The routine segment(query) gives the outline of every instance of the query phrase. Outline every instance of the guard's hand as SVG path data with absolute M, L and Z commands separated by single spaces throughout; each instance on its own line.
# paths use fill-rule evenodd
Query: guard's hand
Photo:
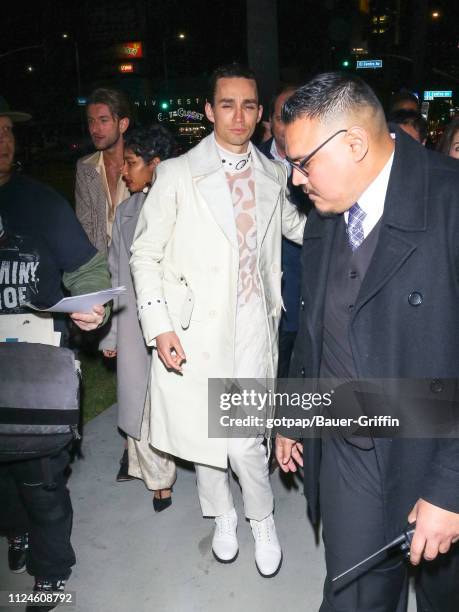
M 156 344 L 158 355 L 166 368 L 174 370 L 178 372 L 182 372 L 181 364 L 187 359 L 178 337 L 175 332 L 166 332 L 156 337 Z
M 104 349 L 102 352 L 105 358 L 115 358 L 117 355 L 117 350 L 115 349 L 112 350 L 108 349 Z
M 459 541 L 459 514 L 448 511 L 432 504 L 420 498 L 408 516 L 408 523 L 416 522 L 416 527 L 411 544 L 410 555 L 410 560 L 413 565 L 418 565 L 423 557 L 427 561 L 435 559 L 439 553 L 447 553 L 453 543 Z
M 91 331 L 97 328 L 101 325 L 104 318 L 105 313 L 105 309 L 103 305 L 94 305 L 92 309 L 91 313 L 72 313 L 70 317 L 78 327 L 84 331 Z
M 303 445 L 299 442 L 285 437 L 277 433 L 275 445 L 275 454 L 281 470 L 285 472 L 297 472 L 297 464 L 302 467 L 303 463 L 302 452 L 303 454 Z

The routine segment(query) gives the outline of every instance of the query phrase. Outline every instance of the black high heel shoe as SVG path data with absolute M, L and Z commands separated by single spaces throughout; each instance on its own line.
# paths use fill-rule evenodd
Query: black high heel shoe
M 172 496 L 166 497 L 161 497 L 162 491 L 164 491 L 164 489 L 159 489 L 161 490 L 158 490 L 160 497 L 158 498 L 154 496 L 153 499 L 153 507 L 155 512 L 160 512 L 166 509 L 172 505 Z M 171 492 L 172 494 L 172 489 Z

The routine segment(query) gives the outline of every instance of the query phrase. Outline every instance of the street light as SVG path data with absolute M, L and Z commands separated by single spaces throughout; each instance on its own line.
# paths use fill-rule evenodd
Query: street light
M 77 42 L 75 38 L 71 38 L 67 32 L 62 33 L 62 38 L 66 40 L 71 40 L 72 44 L 73 42 L 75 57 L 75 65 L 77 81 L 77 98 L 81 98 L 81 81 L 80 64 L 79 51 Z M 81 125 L 81 129 L 83 136 L 85 133 L 85 124 L 83 114 L 84 113 L 80 112 Z
M 163 64 L 165 84 L 166 93 L 169 88 L 168 70 L 167 57 L 167 38 L 163 37 L 162 41 L 163 59 Z M 182 32 L 177 35 L 177 39 L 182 40 L 186 39 L 186 35 Z M 170 39 L 175 41 L 175 37 Z
M 440 17 L 440 13 L 437 11 L 433 11 L 431 15 L 433 19 L 438 19 Z
M 75 62 L 77 81 L 77 96 L 81 98 L 81 84 L 80 63 L 78 45 L 76 39 L 71 39 L 74 46 L 75 58 Z M 64 39 L 70 39 L 69 34 L 64 32 L 61 37 Z

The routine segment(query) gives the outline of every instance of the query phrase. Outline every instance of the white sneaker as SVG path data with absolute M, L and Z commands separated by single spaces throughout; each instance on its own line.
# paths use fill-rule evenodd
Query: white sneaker
M 250 520 L 253 536 L 255 540 L 255 560 L 257 568 L 261 575 L 265 577 L 271 577 L 275 575 L 280 567 L 282 559 L 282 551 L 278 539 L 272 513 L 262 521 Z
M 224 563 L 228 563 L 234 561 L 238 553 L 238 543 L 236 535 L 237 525 L 237 515 L 234 508 L 226 514 L 215 517 L 215 522 L 216 524 L 212 544 L 212 550 L 217 560 Z

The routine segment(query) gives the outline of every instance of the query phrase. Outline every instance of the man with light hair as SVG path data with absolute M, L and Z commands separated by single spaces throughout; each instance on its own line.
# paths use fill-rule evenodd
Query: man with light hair
M 301 185 L 314 204 L 304 235 L 300 324 L 289 375 L 313 379 L 427 379 L 431 399 L 449 399 L 445 379 L 457 379 L 459 367 L 459 270 L 458 247 L 459 223 L 459 177 L 455 163 L 427 151 L 400 129 L 391 137 L 379 100 L 367 84 L 356 76 L 325 72 L 297 90 L 283 106 L 287 155 L 293 169 L 293 184 Z M 407 574 L 401 555 L 381 555 L 374 566 L 367 567 L 334 584 L 331 579 L 396 538 L 408 522 L 417 522 L 411 545 L 411 563 L 419 568 L 417 584 L 418 611 L 452 612 L 459 609 L 459 550 L 455 543 L 459 538 L 459 439 L 390 439 L 373 436 L 345 438 L 339 434 L 302 442 L 278 435 L 276 455 L 283 471 L 294 471 L 304 462 L 305 490 L 313 521 L 322 516 L 327 568 L 322 612 L 399 612 L 406 610 Z M 410 408 L 403 403 L 401 415 Z

